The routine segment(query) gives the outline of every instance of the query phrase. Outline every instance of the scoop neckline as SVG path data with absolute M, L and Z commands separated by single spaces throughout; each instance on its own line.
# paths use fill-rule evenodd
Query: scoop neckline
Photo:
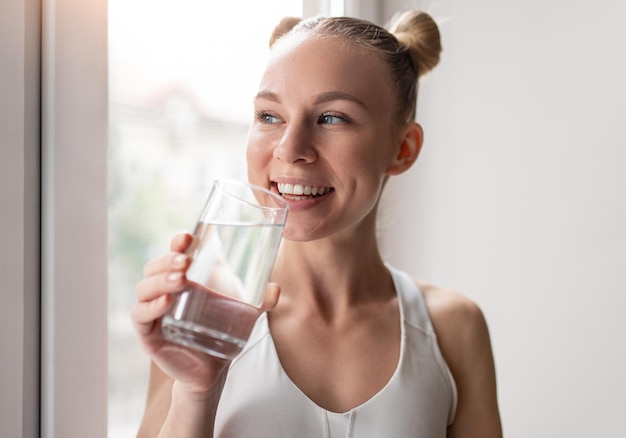
M 400 351 L 397 363 L 393 373 L 387 382 L 373 395 L 368 399 L 360 404 L 344 412 L 337 412 L 329 410 L 319 405 L 304 392 L 291 378 L 285 370 L 283 366 L 275 345 L 273 336 L 269 326 L 269 320 L 266 312 L 263 316 L 264 320 L 263 322 L 271 343 L 272 354 L 275 356 L 281 372 L 292 387 L 309 403 L 315 407 L 329 414 L 339 416 L 348 416 L 354 411 L 359 410 L 372 403 L 384 393 L 398 378 L 405 355 L 406 345 L 404 309 L 404 299 L 395 270 L 391 267 L 387 266 L 392 278 L 395 294 L 398 301 L 400 332 Z

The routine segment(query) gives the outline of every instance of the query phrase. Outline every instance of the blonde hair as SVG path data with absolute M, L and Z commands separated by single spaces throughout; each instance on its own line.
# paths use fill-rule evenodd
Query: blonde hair
M 418 83 L 419 79 L 436 66 L 440 58 L 441 46 L 440 35 L 437 24 L 427 13 L 417 10 L 411 10 L 398 15 L 393 19 L 389 30 L 364 20 L 346 17 L 317 17 L 304 20 L 292 17 L 283 18 L 276 27 L 270 38 L 270 46 L 287 34 L 298 32 L 307 32 L 318 35 L 338 36 L 373 50 L 387 67 L 391 77 L 391 86 L 395 88 L 397 104 L 396 117 L 402 122 L 415 120 Z

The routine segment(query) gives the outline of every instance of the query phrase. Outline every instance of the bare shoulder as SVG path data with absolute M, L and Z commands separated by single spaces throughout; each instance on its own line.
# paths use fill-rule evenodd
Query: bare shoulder
M 482 311 L 476 303 L 467 297 L 456 291 L 439 287 L 420 280 L 415 280 L 423 294 L 427 308 L 437 335 L 441 342 L 447 342 L 449 337 L 451 342 L 457 340 L 459 344 L 464 344 L 471 338 L 477 341 L 488 335 L 487 325 Z
M 487 355 L 491 357 L 491 350 L 488 330 L 486 321 L 482 311 L 476 303 L 460 293 L 456 291 L 439 287 L 422 281 L 415 280 L 423 294 L 430 317 L 434 327 L 438 343 L 443 355 L 456 378 L 467 365 L 468 361 L 474 362 L 478 357 Z
M 456 416 L 448 431 L 448 437 L 462 437 L 500 438 L 502 434 L 497 397 L 495 368 L 488 327 L 483 312 L 477 304 L 465 296 L 455 291 L 438 287 L 422 281 L 416 281 L 423 294 L 437 338 L 437 342 L 454 378 L 457 387 L 458 397 Z

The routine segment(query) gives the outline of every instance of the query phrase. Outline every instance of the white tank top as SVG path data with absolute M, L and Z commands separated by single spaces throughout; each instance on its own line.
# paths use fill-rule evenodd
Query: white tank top
M 388 383 L 368 401 L 344 413 L 330 412 L 318 406 L 291 381 L 281 366 L 270 331 L 266 313 L 260 316 L 244 350 L 231 364 L 224 390 L 217 411 L 215 437 L 222 438 L 407 438 L 412 437 L 445 438 L 447 426 L 453 421 L 457 400 L 456 386 L 450 371 L 441 354 L 422 294 L 412 279 L 404 273 L 389 266 L 398 296 L 401 322 L 401 352 L 397 368 Z

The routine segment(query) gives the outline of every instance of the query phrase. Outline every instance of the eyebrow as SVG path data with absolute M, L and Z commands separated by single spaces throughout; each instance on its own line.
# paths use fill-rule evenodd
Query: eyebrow
M 278 103 L 282 102 L 281 101 L 278 95 L 272 92 L 263 90 L 257 93 L 254 100 L 263 99 L 271 101 Z
M 345 100 L 353 102 L 366 109 L 367 109 L 367 105 L 360 99 L 352 94 L 340 91 L 330 91 L 320 94 L 316 99 L 316 103 L 325 103 L 338 100 Z
M 344 100 L 353 102 L 366 109 L 368 108 L 366 104 L 360 99 L 353 95 L 352 94 L 340 91 L 330 91 L 322 93 L 316 97 L 315 102 L 317 104 L 325 103 L 340 100 Z M 266 90 L 262 90 L 255 96 L 255 100 L 260 99 L 268 100 L 277 103 L 281 103 L 280 97 L 275 93 Z

